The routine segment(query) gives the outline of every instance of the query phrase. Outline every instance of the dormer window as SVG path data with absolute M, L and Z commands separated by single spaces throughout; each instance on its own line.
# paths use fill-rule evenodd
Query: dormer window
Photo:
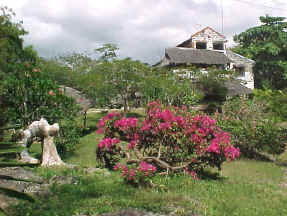
M 213 49 L 216 50 L 224 50 L 224 46 L 223 42 L 213 42 Z
M 207 43 L 205 42 L 196 42 L 196 49 L 207 49 Z

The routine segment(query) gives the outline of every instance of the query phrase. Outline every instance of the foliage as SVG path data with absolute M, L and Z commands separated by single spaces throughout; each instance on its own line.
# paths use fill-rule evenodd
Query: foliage
M 119 170 L 121 173 L 121 175 L 127 183 L 138 185 L 146 185 L 150 183 L 150 181 L 149 181 L 156 171 L 156 167 L 144 161 L 142 161 L 139 165 L 138 167 L 133 167 L 129 166 L 129 167 L 123 164 L 120 164 L 120 163 L 114 166 L 114 170 L 117 171 Z
M 9 118 L 6 112 L 7 110 L 7 105 L 4 100 L 2 93 L 5 89 L 2 83 L 5 79 L 7 75 L 13 73 L 16 67 L 17 69 L 17 64 L 22 62 L 29 61 L 33 64 L 37 61 L 37 53 L 33 50 L 31 46 L 24 48 L 22 36 L 28 33 L 24 29 L 21 22 L 13 22 L 13 18 L 15 17 L 15 13 L 10 9 L 8 7 L 4 7 L 0 6 L 0 93 L 0 109 L 1 113 L 0 116 L 0 127 L 6 125 L 9 120 Z M 1 134 L 0 139 L 1 141 Z
M 26 126 L 35 120 L 39 120 L 42 116 L 50 122 L 55 122 L 65 118 L 71 118 L 76 115 L 77 109 L 74 104 L 74 100 L 63 95 L 58 86 L 48 78 L 46 74 L 42 72 L 40 68 L 34 67 L 27 63 L 28 64 L 18 64 L 18 71 L 8 75 L 3 82 L 4 91 L 1 93 L 3 100 L 7 107 L 8 115 L 11 121 Z
M 138 61 L 134 61 L 128 58 L 126 59 L 117 60 L 109 61 L 104 61 L 99 64 L 89 73 L 85 76 L 85 80 L 87 83 L 85 88 L 89 95 L 96 99 L 96 104 L 108 105 L 114 103 L 117 98 L 122 102 L 125 111 L 127 111 L 129 103 L 133 94 L 140 89 L 140 85 L 144 78 L 144 73 L 150 69 L 146 66 Z
M 284 131 L 276 126 L 275 122 L 269 119 L 267 115 L 264 112 L 264 107 L 262 103 L 258 103 L 255 101 L 249 101 L 244 98 L 236 98 L 226 102 L 222 108 L 224 113 L 220 114 L 218 112 L 216 118 L 220 126 L 223 130 L 228 131 L 231 135 L 235 146 L 239 147 L 243 155 L 249 157 L 255 157 L 259 154 L 265 153 L 276 154 L 280 154 L 284 152 L 286 145 L 285 138 L 286 140 L 286 135 Z
M 190 106 L 197 103 L 203 99 L 203 95 L 201 91 L 198 90 L 191 80 L 187 78 L 180 73 L 175 73 L 166 68 L 155 68 L 147 74 L 141 88 L 142 99 L 147 105 L 150 101 L 159 100 L 164 104 L 169 105 L 181 106 L 184 105 Z
M 58 137 L 56 137 L 55 142 L 57 149 L 58 153 L 62 156 L 66 156 L 67 154 L 68 153 L 73 152 L 76 148 L 79 142 L 79 139 L 82 133 L 82 129 L 78 126 L 76 121 L 74 120 L 76 119 L 65 119 L 60 122 L 60 132 Z
M 284 22 L 285 18 L 283 17 L 274 17 L 266 15 L 260 17 L 261 25 L 249 29 L 239 34 L 234 36 L 234 40 L 240 44 L 233 50 L 239 53 L 250 58 L 255 60 L 256 62 L 254 69 L 255 87 L 260 88 L 266 86 L 270 87 L 274 89 L 280 89 L 285 88 L 287 81 L 286 82 L 287 70 L 287 63 L 286 59 L 287 51 L 287 22 Z
M 284 90 L 274 90 L 268 89 L 270 90 L 262 90 L 258 89 L 254 90 L 254 92 L 255 100 L 264 104 L 264 111 L 267 113 L 271 113 L 271 114 L 274 119 L 274 120 L 285 121 L 287 120 L 287 115 L 286 111 L 287 107 L 287 94 L 286 89 Z
M 232 79 L 234 75 L 232 71 L 225 70 L 221 70 L 214 68 L 210 68 L 206 71 L 208 72 L 203 72 L 199 74 L 199 83 L 200 87 L 205 94 L 206 98 L 210 99 L 211 98 L 214 100 L 218 100 L 220 101 L 225 100 L 227 93 L 227 89 L 225 86 L 225 82 L 230 79 Z
M 40 59 L 39 67 L 40 67 L 43 72 L 44 73 L 48 75 L 48 78 L 52 80 L 59 85 L 62 85 L 72 87 L 78 87 L 78 81 L 80 76 L 75 72 L 70 69 L 70 68 L 59 62 L 58 61 L 57 59 Z
M 42 117 L 46 118 L 51 123 L 58 122 L 63 119 L 74 119 L 78 110 L 73 99 L 67 97 L 60 91 L 59 87 L 54 81 L 50 79 L 50 72 L 44 60 L 39 58 L 36 51 L 30 46 L 24 48 L 22 36 L 27 33 L 22 26 L 22 22 L 17 23 L 13 22 L 14 12 L 6 7 L 1 7 L 0 24 L 0 54 L 1 58 L 0 63 L 0 96 L 1 102 L 0 102 L 2 124 L 4 125 L 8 122 L 13 125 L 18 124 L 24 128 L 34 121 L 38 120 Z M 76 137 L 73 138 L 75 142 L 71 142 L 63 148 L 63 144 L 67 142 L 67 132 L 63 132 L 61 137 L 59 138 L 62 149 L 68 150 L 71 145 L 75 143 Z M 2 118 L 3 114 L 6 118 Z
M 21 22 L 16 23 L 12 21 L 15 15 L 13 11 L 7 7 L 0 7 L 0 69 L 1 77 L 4 73 L 8 73 L 13 71 L 13 67 L 16 62 L 30 61 L 31 63 L 35 63 L 37 56 L 36 52 L 30 47 L 24 48 L 22 36 L 26 35 L 28 33 L 24 29 Z
M 56 145 L 60 154 L 62 154 L 73 151 L 79 139 L 79 134 L 80 132 L 74 120 L 79 109 L 72 98 L 65 96 L 58 86 L 53 81 L 49 79 L 48 74 L 44 73 L 39 67 L 33 67 L 28 64 L 22 65 L 19 64 L 19 70 L 22 72 L 9 74 L 3 82 L 4 91 L 2 93 L 3 100 L 7 107 L 7 111 L 6 112 L 10 122 L 19 124 L 24 128 L 34 121 L 38 120 L 42 117 L 46 118 L 51 123 L 60 122 L 60 135 L 56 140 Z
M 160 100 L 163 104 L 170 105 L 181 106 L 185 105 L 187 106 L 191 106 L 203 101 L 204 99 L 221 101 L 225 99 L 227 93 L 227 89 L 225 86 L 225 82 L 230 79 L 232 79 L 234 75 L 231 71 L 221 70 L 214 68 L 208 68 L 207 72 L 200 71 L 200 69 L 193 66 L 180 66 L 173 68 L 154 68 L 152 72 L 146 77 L 146 81 L 141 89 L 142 89 L 143 96 L 146 103 L 153 100 Z
M 184 171 L 193 175 L 197 172 L 201 172 L 203 168 L 208 166 L 220 168 L 222 163 L 226 160 L 233 160 L 239 156 L 239 150 L 230 145 L 230 139 L 229 134 L 223 131 L 217 126 L 215 121 L 207 116 L 201 115 L 193 116 L 183 108 L 179 108 L 173 107 L 169 109 L 156 102 L 151 102 L 147 110 L 147 116 L 141 124 L 136 118 L 121 118 L 119 113 L 111 113 L 101 119 L 98 125 L 99 129 L 98 133 L 104 133 L 105 137 L 99 144 L 97 152 L 98 158 L 104 162 L 105 166 L 112 168 L 121 158 L 126 157 L 126 164 L 122 170 L 129 173 L 128 177 L 123 174 L 129 180 L 134 180 L 130 174 L 131 170 L 139 170 L 142 162 L 146 162 L 150 163 L 157 168 L 157 172 L 171 172 Z M 124 168 L 127 166 L 134 166 L 131 168 Z
M 108 44 L 104 44 L 102 47 L 95 49 L 95 51 L 100 53 L 100 55 L 101 53 L 100 60 L 107 61 L 115 59 L 117 56 L 117 52 L 119 49 L 116 44 L 107 43 Z

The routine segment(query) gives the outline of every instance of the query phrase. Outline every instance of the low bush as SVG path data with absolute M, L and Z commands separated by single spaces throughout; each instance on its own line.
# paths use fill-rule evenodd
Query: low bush
M 262 103 L 258 103 L 254 100 L 250 100 L 243 98 L 235 98 L 235 99 L 228 101 L 222 106 L 223 114 L 216 114 L 216 118 L 220 126 L 223 130 L 228 131 L 231 135 L 233 142 L 236 147 L 239 147 L 243 155 L 249 157 L 253 158 L 263 153 L 267 153 L 276 155 L 284 152 L 286 146 L 286 142 L 284 141 L 286 137 L 286 133 L 281 129 L 276 126 L 276 122 L 268 118 L 268 114 L 264 113 L 265 108 Z
M 157 173 L 167 174 L 177 172 L 184 172 L 191 175 L 196 179 L 198 173 L 208 166 L 220 168 L 222 163 L 227 160 L 232 160 L 238 157 L 240 153 L 238 148 L 233 147 L 230 143 L 230 136 L 216 125 L 216 121 L 205 115 L 193 115 L 183 108 L 171 107 L 167 108 L 157 102 L 151 102 L 148 107 L 146 116 L 144 120 L 140 121 L 136 118 L 130 118 L 122 117 L 120 113 L 110 113 L 99 121 L 98 126 L 98 132 L 104 134 L 104 139 L 98 144 L 97 157 L 105 166 L 112 169 L 120 170 L 122 175 L 126 181 L 134 183 L 145 182 L 145 178 Z M 125 157 L 125 160 L 120 160 Z
M 82 133 L 82 129 L 78 126 L 76 121 L 73 119 L 67 119 L 61 122 L 60 123 L 60 130 L 59 135 L 60 136 L 56 137 L 55 142 L 57 149 L 58 153 L 62 156 L 64 156 L 72 152 L 76 149 L 76 147 L 79 142 L 80 137 Z
M 287 89 L 283 90 L 274 90 L 268 89 L 270 90 L 263 90 L 258 89 L 254 90 L 255 99 L 259 102 L 264 104 L 265 112 L 267 112 L 271 114 L 275 120 L 283 121 L 287 121 L 287 111 L 286 113 L 287 105 Z

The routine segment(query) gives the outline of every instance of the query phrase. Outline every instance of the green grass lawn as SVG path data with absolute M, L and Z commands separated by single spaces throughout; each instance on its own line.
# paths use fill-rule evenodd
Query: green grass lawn
M 81 138 L 81 142 L 74 154 L 67 158 L 66 162 L 80 166 L 76 169 L 48 169 L 38 168 L 35 170 L 46 178 L 50 178 L 54 175 L 62 175 L 73 176 L 77 179 L 77 183 L 66 185 L 54 185 L 52 188 L 52 194 L 46 197 L 41 198 L 33 203 L 23 203 L 15 207 L 11 215 L 31 216 L 35 215 L 48 216 L 65 215 L 69 216 L 78 214 L 95 215 L 106 212 L 116 211 L 121 209 L 134 208 L 149 211 L 167 213 L 174 212 L 175 215 L 188 215 L 229 216 L 233 215 L 244 216 L 283 216 L 287 215 L 287 188 L 280 185 L 284 179 L 287 167 L 277 165 L 272 162 L 267 162 L 243 159 L 232 162 L 228 162 L 224 163 L 222 170 L 216 179 L 209 178 L 197 181 L 187 176 L 177 175 L 170 177 L 157 176 L 153 181 L 157 186 L 150 188 L 136 188 L 132 186 L 124 184 L 118 173 L 112 172 L 110 176 L 106 176 L 101 173 L 98 174 L 88 175 L 83 172 L 83 167 L 97 167 L 95 150 L 101 136 L 93 132 Z M 92 127 L 95 126 L 99 115 L 90 114 L 88 119 L 95 119 L 87 123 Z M 287 162 L 287 152 L 279 157 L 280 162 Z M 216 170 L 208 170 L 212 173 Z

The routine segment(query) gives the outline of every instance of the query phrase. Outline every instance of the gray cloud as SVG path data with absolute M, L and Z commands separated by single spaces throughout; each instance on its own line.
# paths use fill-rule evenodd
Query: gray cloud
M 41 56 L 48 57 L 63 53 L 75 51 L 90 51 L 105 43 L 115 43 L 119 45 L 121 57 L 130 57 L 151 63 L 157 62 L 164 53 L 164 48 L 175 46 L 182 41 L 187 39 L 194 33 L 204 27 L 209 26 L 221 32 L 221 13 L 220 0 L 182 0 L 178 1 L 162 0 L 108 0 L 104 1 L 86 0 L 79 1 L 75 0 L 51 0 L 47 1 L 31 0 L 2 0 L 4 4 L 14 9 L 18 18 L 24 21 L 24 27 L 29 31 L 29 35 L 25 37 L 26 44 L 32 44 Z M 258 24 L 258 17 L 267 13 L 276 16 L 286 16 L 287 12 L 287 7 L 283 0 L 274 0 L 273 3 L 268 1 L 253 0 L 248 4 L 235 0 L 223 1 L 224 27 L 224 33 L 231 42 L 232 36 Z M 259 6 L 253 4 L 263 4 L 275 7 L 285 8 L 286 11 Z

